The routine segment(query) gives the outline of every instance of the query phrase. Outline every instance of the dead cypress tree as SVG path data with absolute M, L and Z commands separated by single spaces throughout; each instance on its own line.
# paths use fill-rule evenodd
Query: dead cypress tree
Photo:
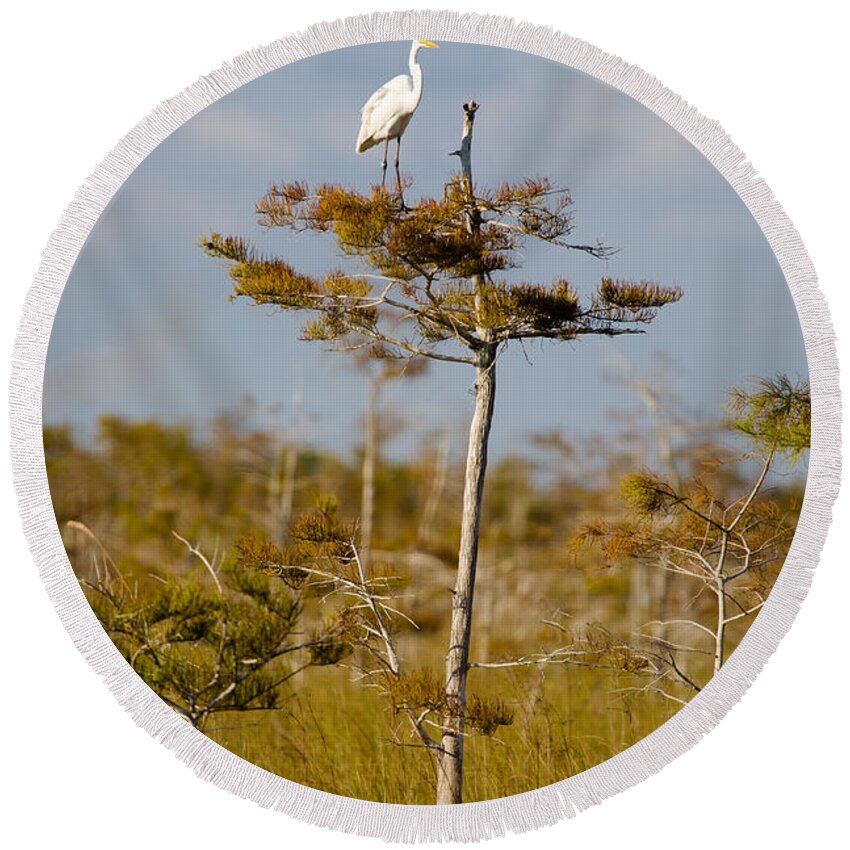
M 576 340 L 585 335 L 615 336 L 642 333 L 661 307 L 679 300 L 682 291 L 649 282 L 603 278 L 593 293 L 584 299 L 564 277 L 546 283 L 508 282 L 504 273 L 518 267 L 518 251 L 530 239 L 604 259 L 613 252 L 606 245 L 573 243 L 572 199 L 569 190 L 538 177 L 486 188 L 474 186 L 471 161 L 473 129 L 478 103 L 463 105 L 463 132 L 460 150 L 461 173 L 451 175 L 440 198 L 423 197 L 409 207 L 397 196 L 375 186 L 366 194 L 327 182 L 312 189 L 302 181 L 273 185 L 255 207 L 261 226 L 330 235 L 344 255 L 359 259 L 362 271 L 335 269 L 320 277 L 301 273 L 280 257 L 260 255 L 245 238 L 212 233 L 200 243 L 209 255 L 229 261 L 234 297 L 310 315 L 302 329 L 302 339 L 323 342 L 342 351 L 365 351 L 375 358 L 401 360 L 419 357 L 473 368 L 475 404 L 469 434 L 456 584 L 453 594 L 440 739 L 428 748 L 437 754 L 437 804 L 462 803 L 463 751 L 474 587 L 489 435 L 494 410 L 498 356 L 509 344 L 531 339 Z

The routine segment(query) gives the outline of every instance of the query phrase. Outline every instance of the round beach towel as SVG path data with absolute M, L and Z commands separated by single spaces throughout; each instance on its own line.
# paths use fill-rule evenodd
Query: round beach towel
M 738 699 L 791 622 L 816 561 L 834 491 L 835 425 L 818 413 L 838 393 L 829 319 L 798 237 L 772 196 L 722 131 L 642 72 L 573 38 L 499 19 L 413 11 L 324 24 L 241 57 L 161 106 L 117 147 L 74 201 L 50 244 L 27 306 L 53 322 L 23 325 L 13 379 L 13 449 L 24 521 L 40 569 L 74 639 L 126 708 L 204 777 L 259 803 L 323 825 L 399 840 L 474 839 L 553 822 L 639 781 L 692 745 Z

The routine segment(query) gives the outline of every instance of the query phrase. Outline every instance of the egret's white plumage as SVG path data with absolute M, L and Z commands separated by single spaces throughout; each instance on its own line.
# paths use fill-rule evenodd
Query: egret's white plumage
M 439 46 L 425 39 L 412 42 L 409 59 L 410 75 L 402 74 L 389 81 L 378 89 L 363 106 L 361 112 L 361 124 L 356 146 L 356 152 L 361 153 L 384 141 L 384 154 L 382 162 L 382 186 L 385 180 L 388 144 L 391 139 L 397 139 L 396 159 L 395 163 L 396 175 L 399 180 L 399 159 L 400 141 L 421 99 L 423 82 L 422 71 L 417 60 L 418 51 L 423 47 L 434 48 Z

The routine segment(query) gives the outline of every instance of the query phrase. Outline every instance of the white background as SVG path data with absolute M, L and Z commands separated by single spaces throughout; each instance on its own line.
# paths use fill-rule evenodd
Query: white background
M 296 846 L 377 847 L 378 841 L 323 832 L 229 795 L 199 779 L 131 721 L 77 653 L 52 610 L 20 531 L 6 450 L 0 456 L 3 546 L 0 729 L 2 835 L 9 847 L 85 846 L 97 848 Z M 17 3 L 3 12 L 2 251 L 3 308 L 0 317 L 4 370 L 7 365 L 24 296 L 48 237 L 76 188 L 120 137 L 155 106 L 228 58 L 319 21 L 346 15 L 408 6 L 374 0 L 365 5 L 315 0 L 308 4 L 151 0 L 135 3 Z M 850 360 L 850 299 L 848 292 L 848 214 L 846 29 L 833 15 L 840 5 L 822 0 L 807 3 L 661 2 L 512 3 L 496 0 L 460 4 L 446 0 L 435 7 L 513 15 L 578 36 L 643 67 L 722 125 L 757 166 L 802 234 L 831 305 L 844 365 Z M 850 595 L 848 501 L 845 491 L 811 592 L 795 625 L 749 694 L 704 741 L 657 776 L 568 822 L 531 834 L 500 839 L 493 846 L 520 848 L 577 847 L 744 847 L 752 843 L 781 848 L 841 845 L 846 831 L 848 744 L 847 600 Z M 8 421 L 1 417 L 2 443 L 8 447 Z M 850 400 L 850 382 L 844 375 L 844 397 Z

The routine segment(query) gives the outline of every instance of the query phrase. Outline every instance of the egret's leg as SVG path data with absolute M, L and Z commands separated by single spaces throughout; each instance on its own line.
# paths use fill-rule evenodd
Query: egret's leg
M 395 160 L 396 186 L 402 209 L 407 210 L 408 209 L 404 201 L 402 184 L 400 175 L 399 164 L 400 146 L 401 136 L 397 136 L 397 144 Z
M 386 173 L 387 167 L 388 151 L 389 139 L 385 139 L 384 150 L 383 148 L 382 171 L 382 179 L 381 186 L 383 191 L 385 185 Z

